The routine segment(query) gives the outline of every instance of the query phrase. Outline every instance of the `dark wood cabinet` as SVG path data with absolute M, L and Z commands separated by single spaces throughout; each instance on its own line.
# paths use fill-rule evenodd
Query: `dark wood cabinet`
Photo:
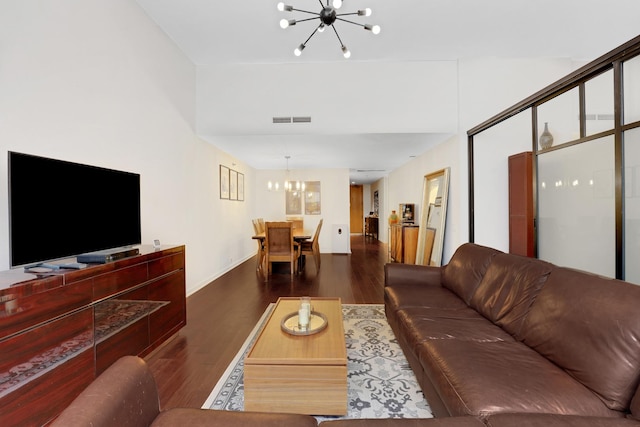
M 186 324 L 185 263 L 185 246 L 171 246 L 155 249 L 150 246 L 141 246 L 139 255 L 100 265 L 93 265 L 81 270 L 60 270 L 40 275 L 26 273 L 18 269 L 0 272 L 0 412 L 0 426 L 44 425 L 53 419 L 98 375 L 120 357 L 126 355 L 146 355 L 175 333 Z
M 374 237 L 378 240 L 379 224 L 379 217 L 369 216 L 365 218 L 365 236 L 370 236 Z
M 508 161 L 509 177 L 509 252 L 513 254 L 534 257 L 534 214 L 533 191 L 533 167 L 532 152 L 523 152 L 509 157 Z

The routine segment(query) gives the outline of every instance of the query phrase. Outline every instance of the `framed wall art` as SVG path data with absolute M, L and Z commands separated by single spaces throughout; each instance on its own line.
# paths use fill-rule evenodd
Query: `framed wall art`
M 219 171 L 220 199 L 229 199 L 229 187 L 230 171 L 228 167 L 221 165 L 220 164 Z
M 237 200 L 238 198 L 238 172 L 234 170 L 230 170 L 229 181 L 229 199 L 232 200 Z
M 238 172 L 237 185 L 237 200 L 240 201 L 244 201 L 244 174 Z

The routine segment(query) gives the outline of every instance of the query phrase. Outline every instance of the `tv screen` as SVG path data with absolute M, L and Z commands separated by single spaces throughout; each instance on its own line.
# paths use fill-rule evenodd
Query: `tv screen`
M 141 243 L 140 198 L 140 174 L 131 173 L 13 152 L 9 152 L 8 166 L 9 174 L 9 206 L 10 262 L 12 267 L 70 257 L 85 253 L 137 244 Z

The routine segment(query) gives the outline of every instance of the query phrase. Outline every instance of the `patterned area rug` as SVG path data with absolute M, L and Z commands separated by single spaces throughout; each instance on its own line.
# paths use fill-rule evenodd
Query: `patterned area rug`
M 346 418 L 429 418 L 433 416 L 414 375 L 407 362 L 385 317 L 383 305 L 343 305 L 342 309 L 347 348 L 348 366 L 348 413 L 346 417 L 318 417 L 319 420 Z M 274 305 L 271 304 L 202 407 L 206 409 L 243 411 L 243 366 L 244 358 L 249 348 Z

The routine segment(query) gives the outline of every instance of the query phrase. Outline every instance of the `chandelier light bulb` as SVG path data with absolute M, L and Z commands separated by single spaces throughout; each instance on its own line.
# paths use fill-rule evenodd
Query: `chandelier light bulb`
M 358 9 L 358 13 L 357 11 L 358 16 L 371 16 L 372 12 L 373 11 L 369 8 L 365 8 L 367 9 L 359 10 Z
M 289 20 L 283 19 L 280 21 L 280 25 L 282 29 L 284 29 L 288 28 L 288 27 L 296 24 L 296 20 Z
M 339 9 L 342 5 L 342 0 L 333 0 L 332 4 L 335 9 Z
M 283 2 L 279 2 L 277 6 L 277 9 L 282 12 L 283 11 L 293 11 L 293 6 L 287 5 L 286 6 Z
M 343 45 L 342 48 L 343 55 L 346 59 L 350 58 L 351 54 L 351 53 L 346 46 Z
M 304 44 L 300 44 L 295 50 L 294 48 L 294 52 L 295 56 L 300 56 L 302 52 L 306 46 Z
M 380 30 L 380 26 L 376 25 L 366 24 L 364 25 L 364 29 L 370 31 L 375 35 L 379 34 L 381 29 Z
M 318 28 L 318 32 L 324 32 L 324 31 L 326 27 L 324 23 L 321 23 Z

